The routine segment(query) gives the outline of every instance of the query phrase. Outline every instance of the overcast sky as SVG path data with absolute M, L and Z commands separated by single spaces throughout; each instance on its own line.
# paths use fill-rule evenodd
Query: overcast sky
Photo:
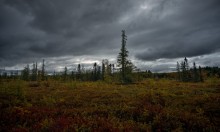
M 103 59 L 108 59 L 112 63 L 116 63 L 117 56 L 120 50 L 121 42 L 121 30 L 124 29 L 128 37 L 127 44 L 127 48 L 129 51 L 129 57 L 135 65 L 143 70 L 149 69 L 153 71 L 170 71 L 175 70 L 176 62 L 183 60 L 184 57 L 188 57 L 191 64 L 194 60 L 198 65 L 205 66 L 220 66 L 220 0 L 0 0 L 0 68 L 17 69 L 23 68 L 24 65 L 37 61 L 40 63 L 42 59 L 46 59 L 46 65 L 48 70 L 59 70 L 66 66 L 73 69 L 79 63 L 90 65 L 95 62 L 99 63 Z

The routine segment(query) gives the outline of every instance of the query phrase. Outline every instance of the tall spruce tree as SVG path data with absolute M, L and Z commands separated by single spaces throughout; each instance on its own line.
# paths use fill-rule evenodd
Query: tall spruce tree
M 191 77 L 189 69 L 189 68 L 188 60 L 185 56 L 184 61 L 182 61 L 180 66 L 181 72 L 181 80 L 185 82 L 187 82 L 191 80 Z
M 118 65 L 119 66 L 120 66 L 121 79 L 123 83 L 126 83 L 131 80 L 129 79 L 128 78 L 127 73 L 128 75 L 131 71 L 132 64 L 128 59 L 128 53 L 129 53 L 127 49 L 126 50 L 126 45 L 127 37 L 125 33 L 125 30 L 122 30 L 122 42 L 120 51 L 117 59 Z
M 185 61 L 181 62 L 181 79 L 182 81 L 186 81 L 186 73 L 185 62 L 183 62 Z
M 77 71 L 77 77 L 76 78 L 80 80 L 81 78 L 81 66 L 82 65 L 78 64 Z
M 121 34 L 122 38 L 122 43 L 120 53 L 119 53 L 117 61 L 118 61 L 119 66 L 121 66 L 121 73 L 122 81 L 125 81 L 125 68 L 128 55 L 128 52 L 126 48 L 126 44 L 127 36 L 125 34 L 125 30 L 122 30 L 122 36 Z
M 105 78 L 104 76 L 105 74 L 105 68 L 104 59 L 102 62 L 102 80 L 106 79 Z
M 93 81 L 96 81 L 97 79 L 97 73 L 98 67 L 96 61 L 93 66 Z
M 190 70 L 189 69 L 188 59 L 185 57 L 184 59 L 186 71 Z

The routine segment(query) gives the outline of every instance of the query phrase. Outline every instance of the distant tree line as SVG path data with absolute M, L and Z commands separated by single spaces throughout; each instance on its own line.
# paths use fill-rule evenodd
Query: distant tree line
M 190 68 L 187 57 L 186 56 L 182 62 L 177 62 L 176 71 L 178 72 L 168 73 L 153 73 L 149 70 L 144 71 L 146 72 L 141 71 L 135 67 L 133 63 L 128 59 L 129 52 L 126 47 L 127 37 L 124 30 L 122 30 L 121 39 L 122 37 L 121 44 L 121 48 L 119 53 L 117 57 L 117 64 L 111 64 L 107 59 L 103 59 L 100 65 L 95 62 L 89 70 L 84 68 L 83 64 L 78 64 L 75 71 L 68 69 L 66 66 L 61 73 L 55 72 L 51 75 L 48 76 L 45 69 L 45 61 L 43 60 L 40 68 L 38 67 L 38 63 L 34 62 L 31 66 L 27 65 L 21 72 L 21 75 L 18 75 L 18 72 L 12 73 L 8 77 L 7 72 L 0 73 L 0 78 L 4 79 L 8 78 L 12 78 L 17 79 L 19 78 L 26 81 L 44 81 L 50 78 L 55 80 L 68 81 L 72 80 L 77 81 L 99 81 L 114 82 L 123 83 L 123 84 L 136 82 L 141 80 L 145 78 L 154 78 L 156 79 L 161 78 L 176 79 L 183 82 L 204 82 L 204 74 L 207 77 L 211 77 L 215 76 L 220 78 L 220 68 L 216 67 L 207 67 L 203 68 L 199 66 L 197 67 L 195 61 L 192 68 Z
M 59 79 L 61 77 L 63 81 L 71 80 L 80 81 L 91 81 L 106 80 L 107 77 L 113 73 L 114 65 L 115 64 L 108 64 L 108 60 L 103 60 L 102 63 L 102 67 L 100 66 L 95 62 L 90 70 L 86 70 L 81 64 L 78 64 L 77 69 L 77 71 L 69 71 L 67 67 L 65 67 L 63 73 L 62 72 L 61 76 L 57 74 L 53 74 L 54 78 Z
M 21 79 L 25 80 L 26 81 L 44 81 L 46 77 L 45 70 L 45 66 L 44 61 L 43 59 L 42 65 L 42 69 L 40 70 L 39 71 L 37 62 L 33 63 L 32 67 L 33 66 L 31 70 L 29 66 L 28 64 L 26 67 L 25 66 L 21 73 Z
M 195 62 L 193 64 L 193 68 L 190 69 L 188 62 L 188 60 L 185 56 L 185 58 L 181 63 L 177 62 L 177 67 L 176 65 L 177 69 L 176 67 L 177 71 L 177 77 L 178 75 L 177 79 L 180 81 L 187 82 L 203 82 L 202 68 L 201 69 L 200 65 L 198 69 Z
M 220 68 L 216 67 L 207 67 L 209 66 L 203 68 L 203 71 L 204 69 L 207 73 L 207 77 L 214 77 L 212 76 L 220 78 Z

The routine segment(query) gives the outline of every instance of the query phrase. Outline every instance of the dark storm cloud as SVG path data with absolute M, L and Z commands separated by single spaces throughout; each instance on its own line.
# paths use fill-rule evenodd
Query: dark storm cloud
M 16 1 L 8 0 L 1 0 L 0 17 L 0 42 L 1 50 L 0 57 L 1 65 L 12 65 L 21 61 L 21 63 L 28 62 L 33 58 L 61 56 L 66 55 L 82 55 L 86 54 L 91 55 L 98 52 L 103 52 L 108 53 L 109 47 L 115 49 L 113 42 L 115 42 L 115 37 L 120 35 L 121 27 L 117 23 L 118 19 L 126 12 L 136 7 L 134 2 L 132 0 L 124 2 L 116 0 L 110 1 L 91 0 L 81 1 L 69 0 L 65 1 L 54 0 L 56 1 L 46 0 L 33 1 L 25 0 Z
M 156 8 L 160 8 L 161 10 L 155 13 L 156 15 L 147 15 L 141 14 L 139 18 L 137 26 L 133 30 L 139 29 L 140 34 L 136 34 L 133 38 L 134 38 L 133 43 L 138 43 L 141 50 L 140 53 L 136 53 L 136 57 L 143 60 L 153 60 L 161 58 L 176 58 L 185 56 L 190 57 L 208 54 L 216 52 L 219 52 L 220 46 L 220 8 L 220 2 L 216 0 L 203 1 L 195 0 L 190 1 L 188 0 L 182 1 L 169 1 L 163 4 L 158 4 L 155 8 L 150 11 L 150 14 L 154 14 L 155 10 Z M 141 21 L 147 21 L 145 24 Z M 146 19 L 149 19 L 148 22 Z M 161 6 L 163 5 L 163 9 Z
M 127 31 L 128 39 L 128 49 L 132 55 L 141 60 L 153 60 L 163 58 L 176 58 L 185 56 L 190 57 L 214 53 L 220 51 L 220 19 L 220 2 L 217 0 L 209 0 L 205 1 L 197 0 L 141 0 L 137 1 L 131 0 L 110 0 L 106 1 L 100 0 L 67 0 L 63 1 L 57 0 L 38 0 L 34 1 L 28 0 L 0 0 L 0 66 L 12 66 L 19 63 L 29 63 L 44 58 L 68 56 L 81 56 L 85 55 L 96 56 L 116 56 L 119 51 L 121 39 L 120 37 L 122 28 Z

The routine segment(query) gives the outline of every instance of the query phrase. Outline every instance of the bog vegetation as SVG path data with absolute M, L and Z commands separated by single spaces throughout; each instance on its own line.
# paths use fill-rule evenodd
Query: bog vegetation
M 52 76 L 46 73 L 44 59 L 40 68 L 35 62 L 30 69 L 29 64 L 23 70 L 21 75 L 13 74 L 9 76 L 5 73 L 0 76 L 0 131 L 216 131 L 220 130 L 219 123 L 220 125 L 220 69 L 217 67 L 197 67 L 195 61 L 192 68 L 190 68 L 186 57 L 181 63 L 177 62 L 176 72 L 168 73 L 153 73 L 150 71 L 138 71 L 128 58 L 128 51 L 126 48 L 126 38 L 125 31 L 122 31 L 122 44 L 120 52 L 118 56 L 118 65 L 110 64 L 108 60 L 102 60 L 102 67 L 95 63 L 92 70 L 85 70 L 81 64 L 78 64 L 76 71 L 69 71 L 66 66 L 61 74 L 54 73 Z

